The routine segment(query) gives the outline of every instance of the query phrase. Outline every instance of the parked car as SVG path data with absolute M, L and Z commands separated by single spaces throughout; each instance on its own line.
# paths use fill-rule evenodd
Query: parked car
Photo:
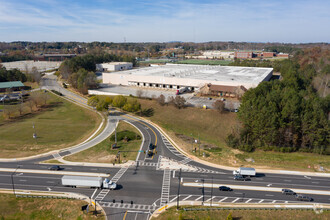
M 225 186 L 220 186 L 219 189 L 221 191 L 231 191 L 233 190 L 229 187 Z
M 49 170 L 57 170 L 55 171 L 60 170 L 61 170 L 60 166 L 56 165 L 54 165 L 50 167 Z
M 313 198 L 306 196 L 304 195 L 298 194 L 294 197 L 296 197 L 296 200 L 301 201 L 313 201 Z
M 293 191 L 289 189 L 282 189 L 282 194 L 289 195 L 295 195 L 297 194 Z
M 252 180 L 248 177 L 245 177 L 240 175 L 235 175 L 234 178 L 234 180 L 241 181 L 249 181 Z

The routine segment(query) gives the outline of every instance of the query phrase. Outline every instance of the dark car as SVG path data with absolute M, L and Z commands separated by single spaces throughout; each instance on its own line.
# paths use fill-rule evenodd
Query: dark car
M 147 152 L 147 156 L 150 157 L 154 156 L 153 155 L 153 150 L 148 150 Z
M 60 166 L 56 165 L 54 165 L 50 167 L 49 170 L 61 170 Z
M 235 175 L 234 178 L 234 180 L 241 181 L 249 181 L 252 180 L 248 177 L 245 177 L 240 175 Z
M 229 187 L 225 186 L 220 186 L 219 189 L 221 191 L 231 191 L 233 190 Z
M 154 144 L 150 143 L 149 146 L 149 150 L 153 150 L 156 146 Z
M 282 194 L 287 195 L 295 195 L 297 194 L 293 191 L 289 189 L 282 189 Z
M 296 197 L 296 200 L 301 201 L 313 201 L 313 198 L 303 195 L 298 194 L 294 197 Z

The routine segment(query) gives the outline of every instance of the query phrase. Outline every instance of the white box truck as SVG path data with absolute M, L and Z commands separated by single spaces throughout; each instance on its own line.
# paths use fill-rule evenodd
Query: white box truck
M 103 181 L 102 177 L 98 177 L 80 176 L 63 176 L 61 180 L 62 180 L 62 185 L 76 188 L 77 187 L 88 187 L 92 188 L 109 189 L 116 189 L 117 187 L 116 183 L 115 183 L 110 180 L 106 178 Z
M 254 168 L 242 167 L 241 166 L 238 170 L 234 170 L 233 173 L 233 175 L 250 176 L 255 176 L 256 174 L 256 172 Z

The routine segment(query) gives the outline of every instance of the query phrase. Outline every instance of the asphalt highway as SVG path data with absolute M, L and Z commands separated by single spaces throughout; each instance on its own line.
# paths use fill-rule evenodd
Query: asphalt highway
M 64 156 L 93 146 L 100 141 L 109 136 L 113 129 L 110 125 L 99 136 L 72 150 L 64 150 L 58 155 L 49 155 L 28 160 L 8 162 L 0 162 L 0 168 L 19 168 L 17 172 L 0 171 L 0 188 L 12 189 L 14 184 L 14 189 L 68 192 L 79 193 L 90 197 L 94 194 L 93 199 L 97 199 L 106 212 L 108 219 L 148 219 L 154 210 L 168 203 L 178 201 L 200 201 L 218 203 L 252 203 L 256 204 L 265 203 L 290 203 L 297 202 L 294 196 L 283 195 L 280 191 L 273 190 L 279 188 L 289 188 L 300 190 L 312 190 L 320 193 L 314 194 L 303 193 L 313 198 L 315 203 L 330 203 L 330 178 L 310 176 L 267 173 L 258 173 L 257 177 L 252 177 L 250 181 L 235 181 L 231 170 L 224 170 L 208 166 L 192 160 L 179 152 L 172 145 L 153 125 L 142 119 L 113 110 L 111 110 L 109 116 L 109 124 L 114 124 L 119 120 L 124 120 L 135 126 L 141 133 L 143 137 L 142 151 L 138 155 L 136 164 L 128 168 L 116 167 L 86 166 L 60 165 L 64 171 L 75 172 L 80 175 L 87 173 L 99 173 L 108 174 L 119 186 L 117 190 L 106 191 L 98 189 L 95 193 L 95 189 L 85 188 L 73 188 L 61 186 L 61 175 L 45 174 L 38 173 L 38 170 L 48 170 L 49 165 L 39 163 L 43 161 Z M 44 88 L 51 89 L 61 92 L 64 96 L 86 107 L 87 100 L 59 86 L 54 76 L 47 76 L 43 82 Z M 180 176 L 178 167 L 166 169 L 160 169 L 159 164 L 163 157 L 194 168 L 194 171 L 182 171 Z M 221 184 L 236 187 L 233 191 L 227 192 L 221 191 L 217 188 Z M 157 146 L 153 156 L 149 157 L 145 153 L 151 143 Z M 36 173 L 25 173 L 24 169 L 36 170 Z M 180 192 L 178 198 L 178 187 L 180 183 Z M 251 187 L 246 189 L 243 187 Z

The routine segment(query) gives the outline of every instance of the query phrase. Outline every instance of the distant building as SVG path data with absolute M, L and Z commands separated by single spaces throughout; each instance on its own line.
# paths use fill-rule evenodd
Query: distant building
M 243 59 L 262 58 L 276 58 L 274 57 L 288 58 L 289 56 L 289 54 L 280 53 L 270 52 L 262 52 L 244 51 L 236 51 L 235 54 L 235 58 L 238 59 Z
M 129 70 L 133 68 L 133 64 L 129 62 L 110 62 L 108 63 L 96 64 L 96 70 L 102 72 L 111 72 L 116 71 Z
M 253 52 L 245 51 L 235 51 L 235 58 L 240 59 L 249 59 L 255 57 Z
M 208 51 L 203 51 L 202 50 L 201 55 L 187 55 L 186 58 L 201 59 L 234 59 L 234 51 L 226 51 L 214 50 L 210 50 Z
M 37 56 L 36 56 L 34 60 L 37 61 L 64 61 L 64 60 L 72 58 L 76 56 L 76 54 L 43 54 L 45 55 Z

